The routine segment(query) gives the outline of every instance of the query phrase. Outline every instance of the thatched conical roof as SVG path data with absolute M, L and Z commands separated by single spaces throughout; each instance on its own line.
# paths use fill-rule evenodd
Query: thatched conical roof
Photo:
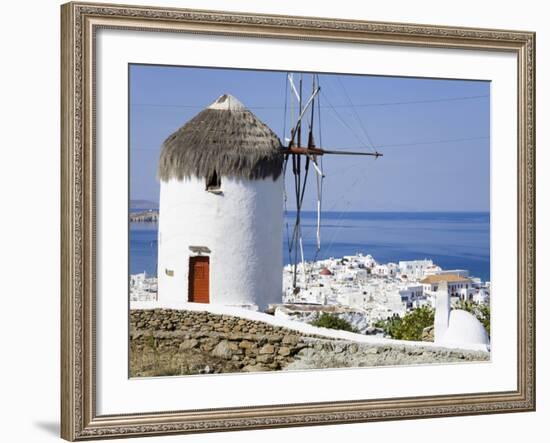
M 201 178 L 209 177 L 215 172 L 220 176 L 227 176 L 251 179 L 257 179 L 269 177 L 276 179 L 282 172 L 281 142 L 275 133 L 236 99 L 228 94 L 224 94 L 167 138 L 163 144 L 158 167 L 158 177 L 165 182 L 172 178 L 180 179 L 193 176 Z

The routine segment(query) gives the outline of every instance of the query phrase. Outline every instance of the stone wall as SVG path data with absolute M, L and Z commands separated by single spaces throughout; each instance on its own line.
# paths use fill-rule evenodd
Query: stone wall
M 332 368 L 473 361 L 488 360 L 489 353 L 428 347 L 419 345 L 375 345 L 334 339 L 298 332 L 285 328 L 232 316 L 193 311 L 156 309 L 152 310 L 132 310 L 130 314 L 130 376 L 190 375 L 194 374 Z

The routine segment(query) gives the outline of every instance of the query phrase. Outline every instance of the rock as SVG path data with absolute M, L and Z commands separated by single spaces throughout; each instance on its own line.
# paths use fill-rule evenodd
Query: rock
M 408 348 L 407 352 L 409 356 L 410 355 L 421 355 L 423 351 L 420 349 L 412 348 Z M 441 355 L 446 356 L 445 354 L 445 352 Z
M 284 345 L 288 345 L 292 346 L 296 345 L 299 341 L 299 337 L 295 335 L 285 335 L 282 340 L 282 344 Z
M 317 351 L 321 351 L 326 348 L 325 343 L 321 342 L 316 342 L 314 345 L 314 349 Z
M 422 341 L 424 341 L 433 342 L 434 340 L 435 331 L 434 326 L 430 326 L 425 328 L 424 328 L 422 332 Z
M 220 341 L 217 337 L 209 337 L 205 339 L 203 345 L 202 344 L 202 349 L 208 352 L 212 350 Z
M 271 363 L 275 360 L 274 359 L 273 355 L 269 354 L 262 354 L 256 357 L 256 361 L 262 363 Z
M 199 373 L 202 374 L 210 374 L 214 373 L 214 368 L 212 368 L 208 365 L 205 366 L 205 367 L 199 370 Z
M 269 368 L 265 366 L 260 364 L 255 364 L 257 365 L 247 365 L 242 368 L 242 371 L 247 372 L 264 372 L 269 371 Z
M 240 348 L 239 347 L 237 343 L 233 342 L 229 342 L 229 344 L 228 345 L 233 354 L 236 354 L 241 355 L 243 352 L 244 351 Z
M 187 339 L 189 340 L 185 340 L 180 344 L 179 349 L 181 351 L 183 351 L 191 349 L 196 347 L 199 343 L 199 341 L 195 339 Z
M 225 340 L 223 340 L 217 344 L 211 352 L 211 355 L 222 358 L 228 360 L 232 358 L 233 354 L 229 341 Z
M 298 357 L 301 358 L 309 359 L 314 358 L 316 354 L 317 354 L 315 350 L 311 348 L 304 348 L 298 353 Z
M 271 343 L 277 343 L 281 342 L 282 338 L 280 335 L 270 335 L 272 336 L 268 336 L 268 342 Z
M 278 354 L 284 357 L 290 355 L 291 351 L 289 347 L 284 346 L 280 348 L 279 347 Z
M 269 344 L 265 344 L 259 351 L 259 354 L 272 354 L 275 352 L 275 348 L 273 345 Z
M 246 340 L 244 340 L 240 342 L 238 346 L 243 349 L 249 349 L 255 345 L 252 341 Z

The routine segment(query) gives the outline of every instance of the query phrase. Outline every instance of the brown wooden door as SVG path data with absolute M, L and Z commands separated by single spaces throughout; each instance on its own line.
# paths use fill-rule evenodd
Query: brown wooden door
M 205 303 L 209 303 L 209 257 L 201 256 L 196 257 L 190 257 L 189 280 L 189 290 L 188 299 L 190 302 Z

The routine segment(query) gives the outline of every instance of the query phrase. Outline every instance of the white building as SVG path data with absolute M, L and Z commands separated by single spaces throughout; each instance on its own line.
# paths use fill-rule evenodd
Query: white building
M 482 283 L 480 279 L 467 277 L 467 271 L 458 270 L 460 273 L 437 272 L 442 269 L 434 265 L 431 260 L 422 260 L 407 266 L 409 262 L 399 262 L 401 266 L 392 263 L 375 265 L 376 273 L 369 274 L 365 265 L 366 257 L 374 261 L 371 256 L 358 255 L 332 258 L 307 263 L 305 268 L 298 264 L 298 273 L 299 291 L 292 286 L 293 267 L 289 265 L 285 266 L 283 271 L 284 303 L 296 303 L 314 305 L 316 309 L 337 307 L 363 313 L 370 322 L 395 316 L 404 316 L 408 311 L 424 306 L 436 307 L 437 294 L 444 290 L 451 305 L 461 299 L 488 304 L 490 296 L 490 283 Z M 413 277 L 425 271 L 434 273 L 421 279 Z M 452 317 L 465 316 L 461 312 Z M 404 270 L 410 274 L 402 274 L 400 270 Z
M 440 275 L 445 274 L 454 274 L 458 275 L 462 277 L 469 277 L 469 272 L 468 270 L 460 269 L 455 269 L 451 270 L 440 270 L 435 273 Z
M 434 264 L 432 266 L 428 266 L 424 271 L 424 277 L 437 274 L 441 272 L 442 270 L 443 269 L 439 266 Z
M 375 259 L 369 254 L 365 256 L 364 256 L 361 254 L 358 255 L 363 259 L 364 266 L 368 268 L 372 268 L 377 265 L 377 263 Z
M 281 143 L 275 134 L 231 95 L 223 95 L 165 140 L 159 160 L 160 196 L 158 242 L 158 298 L 163 306 L 177 305 L 183 302 L 211 303 L 263 309 L 269 304 L 281 302 L 283 194 Z
M 406 304 L 407 308 L 411 308 L 414 306 L 414 302 L 423 299 L 423 286 L 419 284 L 405 284 L 400 286 L 398 289 L 399 294 L 402 302 Z
M 432 260 L 426 259 L 422 260 L 398 261 L 399 272 L 403 275 L 405 275 L 410 279 L 420 279 L 424 277 L 425 273 L 428 268 L 433 268 L 434 265 Z
M 380 264 L 373 267 L 371 271 L 373 275 L 384 276 L 394 276 L 397 274 L 398 270 L 399 269 L 397 264 L 393 263 L 389 262 L 391 263 L 384 264 Z
M 153 277 L 148 277 L 145 271 L 144 273 L 130 275 L 130 301 L 157 301 L 157 279 Z
M 475 303 L 488 305 L 490 302 L 490 295 L 489 291 L 485 288 L 480 288 L 482 289 L 476 289 L 473 295 L 472 301 Z
M 429 275 L 420 281 L 423 286 L 424 294 L 431 298 L 432 302 L 435 303 L 435 295 L 438 291 L 440 287 L 445 287 L 452 301 L 465 300 L 472 300 L 473 298 L 474 291 L 471 280 L 467 277 L 463 277 L 457 274 L 432 274 L 434 275 Z

